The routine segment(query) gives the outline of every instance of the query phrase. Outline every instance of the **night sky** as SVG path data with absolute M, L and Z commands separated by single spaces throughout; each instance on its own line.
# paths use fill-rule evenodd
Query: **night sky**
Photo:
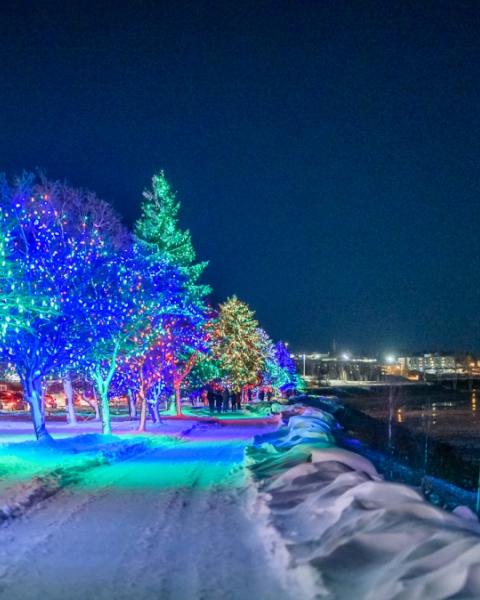
M 138 215 L 141 193 L 155 171 L 163 168 L 182 201 L 182 225 L 190 228 L 200 258 L 211 260 L 205 279 L 214 286 L 214 302 L 235 294 L 250 303 L 262 324 L 275 339 L 287 339 L 294 350 L 329 350 L 335 337 L 338 349 L 362 352 L 394 352 L 433 349 L 480 349 L 480 184 L 480 5 L 476 2 L 361 1 L 176 2 L 81 2 L 2 2 L 0 10 L 0 169 L 12 175 L 25 169 L 43 168 L 51 178 L 66 178 L 74 185 L 88 187 L 115 204 L 130 225 Z

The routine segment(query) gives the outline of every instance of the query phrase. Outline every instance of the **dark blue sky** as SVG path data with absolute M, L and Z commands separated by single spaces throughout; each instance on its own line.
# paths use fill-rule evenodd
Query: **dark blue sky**
M 211 260 L 207 275 L 218 301 L 234 293 L 249 302 L 273 337 L 288 339 L 295 349 L 328 349 L 334 337 L 339 348 L 362 351 L 480 348 L 480 244 L 479 239 L 480 207 L 480 7 L 478 2 L 384 2 L 326 0 L 286 2 L 178 2 L 118 2 L 115 11 L 111 2 L 2 2 L 0 10 L 0 169 L 11 174 L 41 166 L 51 178 L 66 177 L 73 184 L 90 188 L 114 203 L 130 224 L 137 217 L 142 192 L 154 171 L 164 167 L 183 204 L 182 225 L 190 227 L 200 258 Z

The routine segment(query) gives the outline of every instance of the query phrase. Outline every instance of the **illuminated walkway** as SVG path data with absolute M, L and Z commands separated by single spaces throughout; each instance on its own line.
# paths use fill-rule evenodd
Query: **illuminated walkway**
M 254 498 L 245 484 L 245 474 L 241 465 L 244 447 L 257 431 L 251 429 L 202 425 L 194 428 L 173 445 L 161 444 L 135 459 L 93 470 L 81 483 L 67 489 L 41 504 L 26 517 L 0 530 L 0 597 L 9 600 L 43 598 L 50 600 L 105 599 L 189 599 L 193 600 L 238 599 L 280 600 L 299 596 L 284 580 L 280 556 L 271 555 L 271 546 L 260 516 L 255 514 Z

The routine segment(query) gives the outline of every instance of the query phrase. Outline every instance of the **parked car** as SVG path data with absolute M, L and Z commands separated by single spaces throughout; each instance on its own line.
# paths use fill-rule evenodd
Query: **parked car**
M 54 397 L 49 394 L 45 394 L 44 397 L 45 409 L 48 410 L 53 410 L 57 408 L 58 406 L 56 401 Z
M 11 411 L 20 411 L 27 410 L 27 402 L 23 401 L 22 393 L 8 390 L 0 391 L 0 410 Z

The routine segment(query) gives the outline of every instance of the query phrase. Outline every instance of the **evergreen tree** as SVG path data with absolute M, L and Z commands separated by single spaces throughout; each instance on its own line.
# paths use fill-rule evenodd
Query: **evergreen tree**
M 143 195 L 145 200 L 142 204 L 142 213 L 135 227 L 135 233 L 138 238 L 149 244 L 160 254 L 183 271 L 192 296 L 201 299 L 210 292 L 210 287 L 197 283 L 208 263 L 204 262 L 196 263 L 196 255 L 189 230 L 184 231 L 179 228 L 178 215 L 181 205 L 167 180 L 163 171 L 158 174 L 152 177 L 152 190 L 146 190 Z
M 265 365 L 265 360 L 262 350 L 262 341 L 257 322 L 254 317 L 254 312 L 250 310 L 247 304 L 241 301 L 234 295 L 220 306 L 219 314 L 213 334 L 213 353 L 231 383 L 233 389 L 239 391 L 247 385 L 255 385 L 259 376 Z
M 152 179 L 152 190 L 144 192 L 145 200 L 142 205 L 142 214 L 135 227 L 135 233 L 141 250 L 151 264 L 165 260 L 179 270 L 180 276 L 176 281 L 182 288 L 180 293 L 176 293 L 176 300 L 170 310 L 163 312 L 159 322 L 155 324 L 160 333 L 152 349 L 157 358 L 159 380 L 163 390 L 173 389 L 176 397 L 177 414 L 181 414 L 180 389 L 201 355 L 207 351 L 205 326 L 208 314 L 205 298 L 211 288 L 198 282 L 207 262 L 197 263 L 190 232 L 180 230 L 178 222 L 179 203 L 162 171 Z
M 225 374 L 220 365 L 219 360 L 215 358 L 209 353 L 200 357 L 200 358 L 194 366 L 188 376 L 187 383 L 190 390 L 197 390 L 214 381 L 225 379 Z
M 278 379 L 281 383 L 278 387 L 283 392 L 290 390 L 303 390 L 305 385 L 303 379 L 298 375 L 295 363 L 289 352 L 287 347 L 284 342 L 280 341 L 275 345 L 276 362 L 279 368 Z
M 287 375 L 280 365 L 277 358 L 276 348 L 265 330 L 259 329 L 260 346 L 264 362 L 264 367 L 261 376 L 263 385 L 272 387 L 277 390 L 281 390 L 283 386 L 288 383 L 288 377 Z

